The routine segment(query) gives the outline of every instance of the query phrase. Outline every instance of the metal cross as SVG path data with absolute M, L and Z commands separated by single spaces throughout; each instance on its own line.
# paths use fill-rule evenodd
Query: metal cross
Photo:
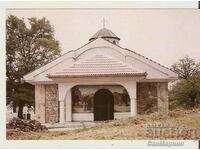
M 103 28 L 105 28 L 105 25 L 106 21 L 104 17 L 102 21 L 103 25 Z

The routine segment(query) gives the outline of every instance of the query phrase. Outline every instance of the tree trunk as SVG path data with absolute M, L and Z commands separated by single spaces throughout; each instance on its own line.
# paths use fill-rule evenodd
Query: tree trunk
M 191 107 L 194 107 L 196 102 L 196 96 L 192 96 L 191 99 Z
M 17 107 L 15 103 L 13 103 L 13 113 L 16 113 L 18 111 L 16 109 Z
M 18 117 L 21 119 L 23 119 L 23 109 L 24 105 L 23 104 L 19 104 L 18 107 L 19 107 L 18 110 Z

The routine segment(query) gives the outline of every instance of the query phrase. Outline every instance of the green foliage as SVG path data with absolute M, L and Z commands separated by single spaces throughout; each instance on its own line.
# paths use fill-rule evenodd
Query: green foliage
M 21 80 L 25 74 L 26 74 L 45 64 L 59 56 L 60 54 L 59 42 L 55 40 L 54 36 L 54 32 L 53 28 L 50 23 L 46 18 L 39 19 L 35 18 L 29 18 L 27 23 L 24 19 L 17 18 L 16 16 L 11 15 L 7 17 L 6 24 L 6 70 L 7 70 L 6 74 L 7 78 L 7 104 L 11 101 L 18 105 L 21 104 L 21 105 L 28 104 L 32 105 L 34 100 L 33 86 L 26 83 L 22 83 Z
M 187 56 L 183 58 L 179 60 L 180 61 L 172 65 L 172 70 L 178 74 L 180 79 L 187 79 L 191 77 L 192 75 L 197 73 L 200 69 L 200 62 L 195 62 L 195 60 L 190 58 Z
M 14 101 L 19 104 L 19 103 L 33 105 L 34 103 L 34 87 L 27 83 L 22 83 L 24 84 L 17 84 L 17 88 L 18 87 L 14 93 L 13 96 L 15 98 Z
M 188 57 L 184 57 L 186 58 L 180 59 L 180 61 L 172 66 L 172 69 L 178 73 L 179 73 L 179 77 L 180 79 L 177 83 L 173 85 L 171 90 L 169 92 L 169 98 L 171 105 L 171 107 L 183 106 L 184 107 L 198 107 L 200 104 L 200 73 L 199 62 L 195 62 L 195 60 Z

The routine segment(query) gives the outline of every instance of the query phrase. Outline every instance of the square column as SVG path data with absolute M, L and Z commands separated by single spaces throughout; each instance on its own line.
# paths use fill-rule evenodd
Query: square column
M 45 85 L 35 85 L 35 106 L 36 118 L 34 118 L 42 123 L 45 123 Z
M 131 100 L 131 117 L 133 117 L 137 115 L 137 105 L 136 98 L 130 98 Z
M 64 111 L 65 111 L 64 105 L 64 101 L 59 101 L 60 112 L 59 117 L 59 121 L 62 125 L 65 121 L 65 115 Z
M 131 112 L 130 116 L 133 117 L 137 115 L 137 102 L 136 95 L 137 97 L 136 92 L 136 87 L 137 89 L 136 85 L 136 81 L 130 81 L 128 82 L 122 82 L 121 84 L 125 87 L 128 92 L 130 99 L 130 110 Z
M 157 96 L 158 108 L 158 112 L 167 112 L 169 108 L 167 107 L 169 107 L 168 104 L 168 83 L 166 82 L 161 82 L 157 83 Z
M 65 92 L 66 94 L 65 90 L 66 92 L 64 84 L 60 83 L 59 85 L 58 83 L 58 87 L 59 99 L 59 121 L 62 125 L 65 121 Z
M 66 108 L 65 111 L 66 117 L 65 115 L 65 120 L 68 121 L 72 121 L 72 102 L 71 91 L 71 87 L 67 92 L 66 94 L 65 105 L 66 103 L 65 108 Z
M 131 87 L 131 92 L 129 93 L 131 105 L 130 104 L 131 109 L 130 107 L 131 111 L 131 117 L 133 117 L 137 115 L 137 106 L 136 91 L 136 82 L 133 82 L 131 85 L 132 89 Z
M 59 121 L 61 124 L 66 122 L 64 121 L 72 121 L 72 107 L 71 100 L 72 102 L 71 97 L 71 89 L 72 85 L 67 83 L 59 83 L 58 86 L 59 97 L 60 111 L 60 116 Z

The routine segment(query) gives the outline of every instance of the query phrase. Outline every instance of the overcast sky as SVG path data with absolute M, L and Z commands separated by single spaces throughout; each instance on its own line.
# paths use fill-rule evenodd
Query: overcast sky
M 39 18 L 46 17 L 54 27 L 56 40 L 59 40 L 63 52 L 76 49 L 87 43 L 89 39 L 100 29 L 103 27 L 102 20 L 104 17 L 106 20 L 106 27 L 114 32 L 121 39 L 119 45 L 121 46 L 135 51 L 168 67 L 169 67 L 179 59 L 187 55 L 197 60 L 200 60 L 200 10 L 194 9 L 145 9 L 98 9 L 100 10 L 92 9 L 63 9 L 57 10 L 7 10 L 7 15 L 14 15 L 25 18 L 35 17 Z

